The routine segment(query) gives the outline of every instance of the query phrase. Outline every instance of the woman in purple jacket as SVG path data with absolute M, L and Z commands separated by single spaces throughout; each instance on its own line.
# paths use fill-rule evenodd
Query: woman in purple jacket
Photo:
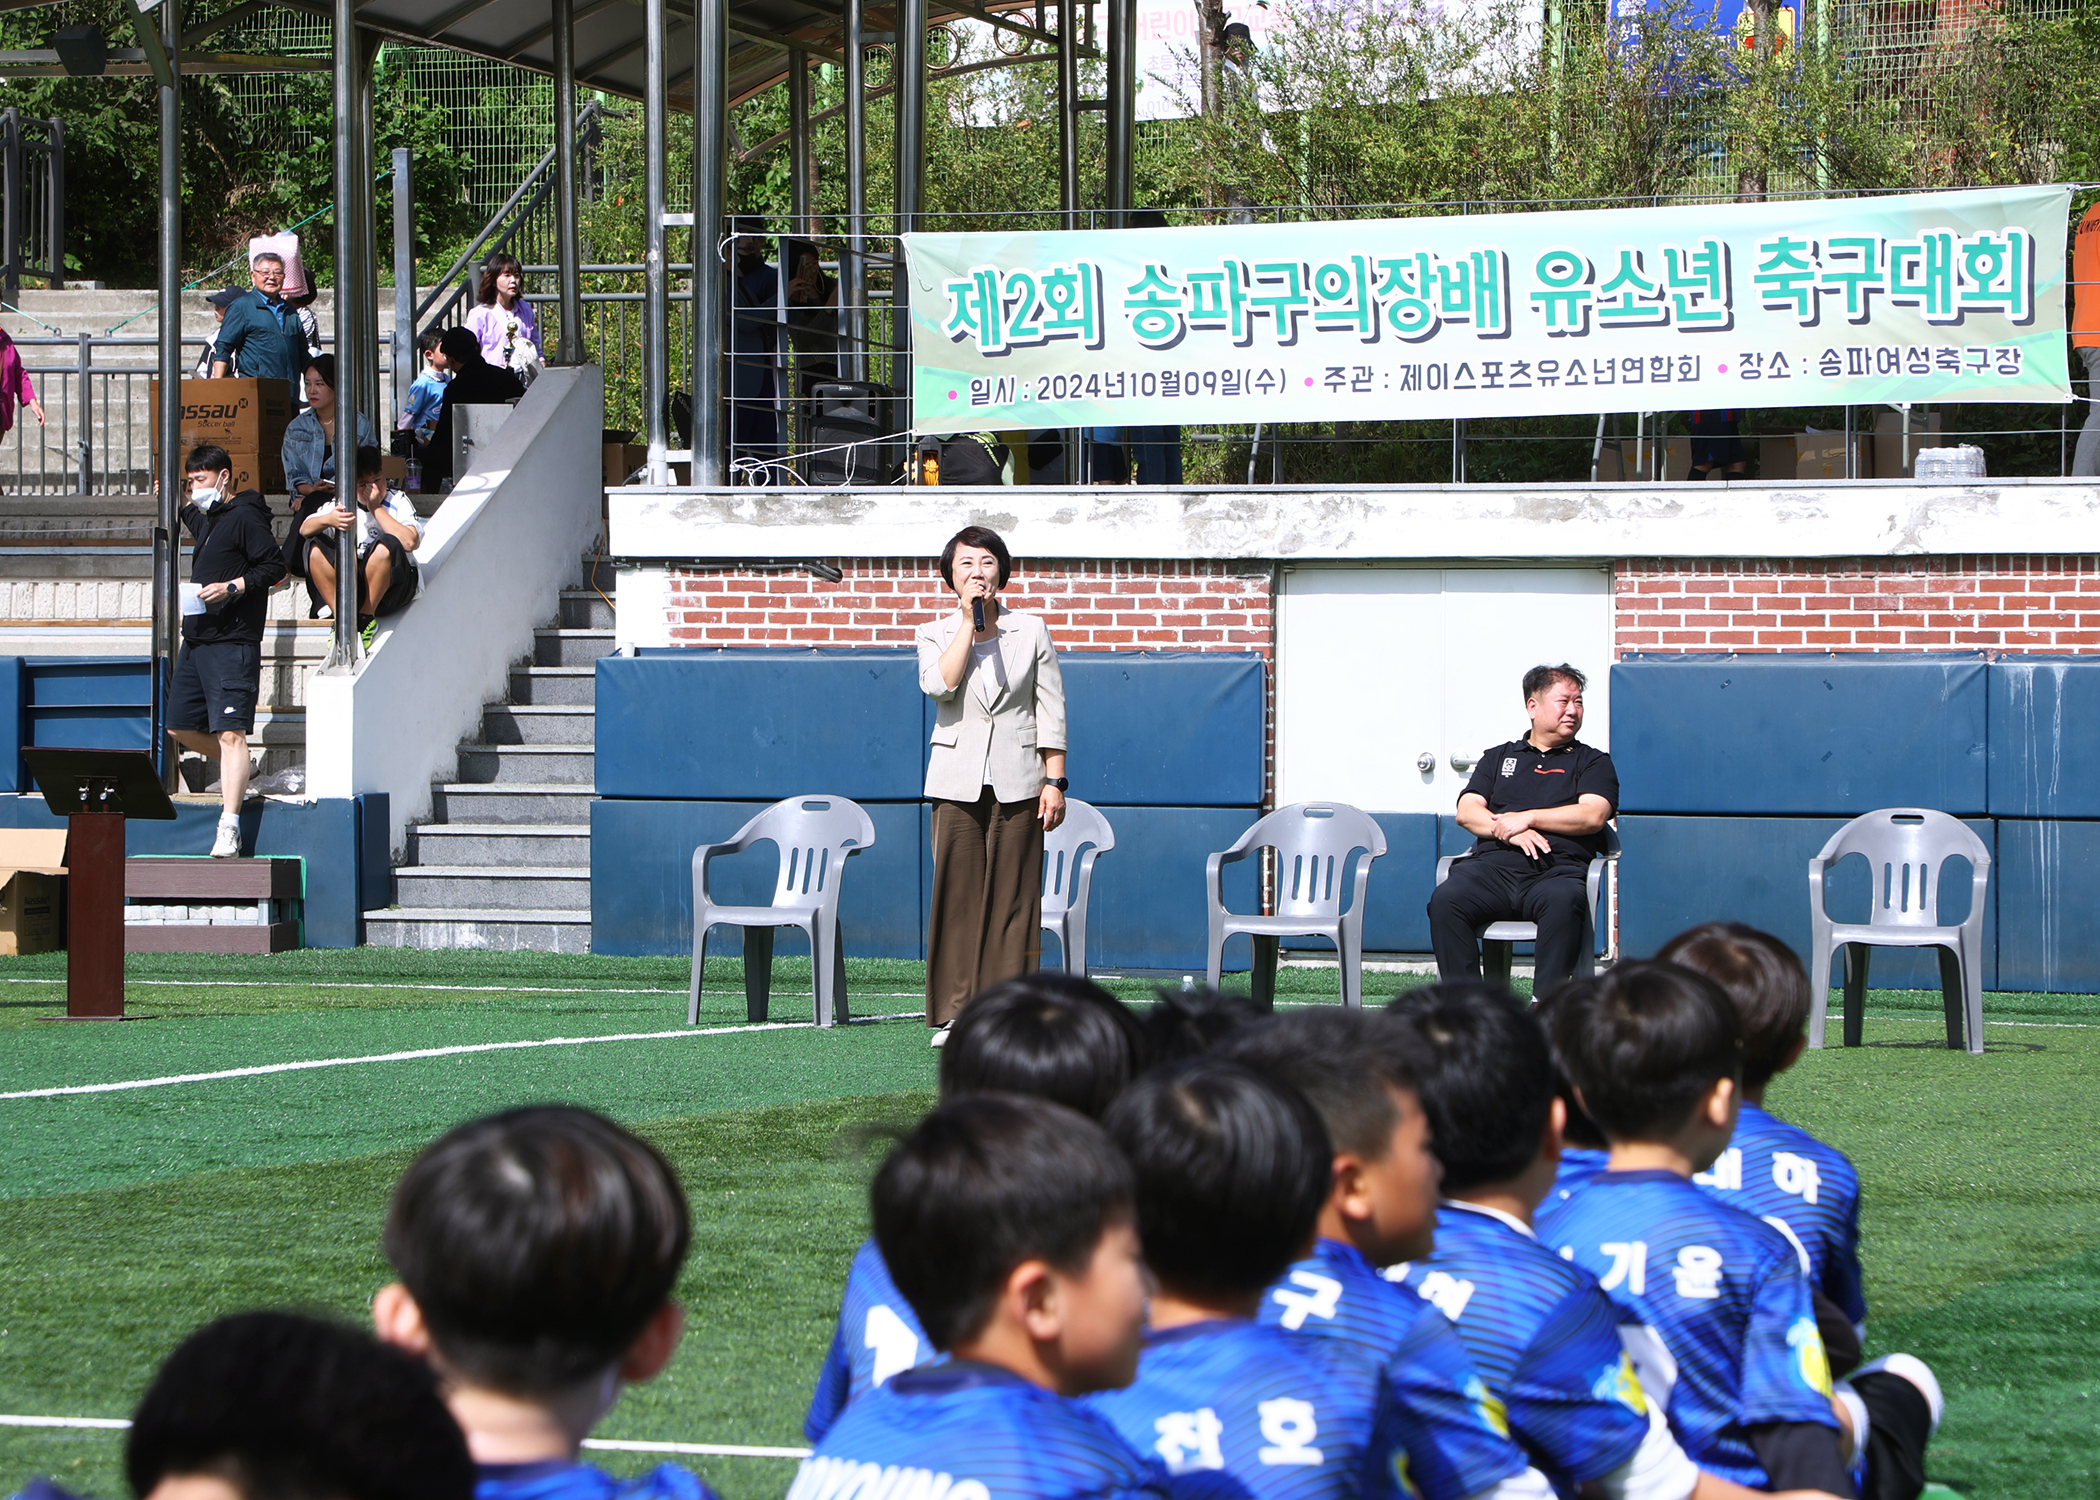
M 0 441 L 13 429 L 17 404 L 25 408 L 33 415 L 40 427 L 45 425 L 45 415 L 15 342 L 4 330 L 0 330 Z

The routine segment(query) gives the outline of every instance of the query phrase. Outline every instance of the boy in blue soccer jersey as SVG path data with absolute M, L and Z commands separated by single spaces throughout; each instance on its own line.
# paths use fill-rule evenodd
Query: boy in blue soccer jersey
M 1866 1316 L 1859 1252 L 1860 1182 L 1847 1156 L 1763 1109 L 1770 1080 L 1796 1063 L 1804 1050 L 1811 997 L 1806 973 L 1794 952 L 1776 938 L 1740 923 L 1716 922 L 1695 927 L 1671 940 L 1656 957 L 1700 971 L 1722 988 L 1741 1017 L 1745 1039 L 1743 1101 L 1731 1143 L 1712 1167 L 1692 1180 L 1785 1233 L 1794 1244 L 1817 1299 L 1819 1320 L 1836 1375 L 1845 1376 L 1858 1366 Z
M 1120 1002 L 1090 981 L 1047 970 L 996 986 L 971 1000 L 955 1022 L 940 1056 L 940 1091 L 944 1100 L 984 1090 L 1048 1098 L 1097 1120 L 1138 1068 L 1141 1046 L 1139 1023 Z M 805 1417 L 804 1432 L 813 1442 L 821 1438 L 849 1403 L 897 1373 L 936 1359 L 935 1349 L 891 1277 L 874 1239 L 862 1243 L 850 1266 L 837 1325 Z
M 616 1400 L 623 1384 L 653 1379 L 669 1363 L 683 1330 L 684 1312 L 670 1296 L 690 1242 L 690 1218 L 675 1172 L 656 1150 L 603 1116 L 566 1106 L 520 1108 L 457 1127 L 425 1150 L 400 1178 L 390 1208 L 382 1245 L 400 1278 L 374 1296 L 372 1319 L 381 1338 L 426 1358 L 436 1368 L 479 1473 L 475 1500 L 714 1500 L 713 1492 L 691 1471 L 666 1463 L 637 1479 L 621 1480 L 578 1460 L 581 1443 Z
M 1592 1275 L 1539 1243 L 1532 1218 L 1553 1184 L 1565 1112 L 1543 1028 L 1524 1004 L 1502 986 L 1462 979 L 1409 991 L 1388 1005 L 1388 1015 L 1414 1042 L 1418 1090 L 1445 1173 L 1433 1252 L 1395 1271 L 1452 1319 L 1483 1378 L 1506 1408 L 1512 1432 L 1563 1496 L 1584 1493 L 1612 1500 L 1747 1500 L 1758 1492 L 1696 1469 L 1672 1435 L 1659 1407 L 1647 1401 L 1620 1334 L 1621 1315 Z
M 867 1488 L 866 1475 L 881 1475 L 884 1495 L 966 1500 L 1166 1500 L 1167 1476 L 1073 1397 L 1122 1385 L 1135 1373 L 1146 1289 L 1133 1213 L 1132 1172 L 1099 1125 L 1057 1104 L 1015 1095 L 977 1093 L 947 1102 L 926 1117 L 890 1154 L 870 1190 L 875 1240 L 917 1318 L 947 1362 L 900 1372 L 847 1407 L 799 1469 L 788 1500 L 813 1500 Z
M 1381 1434 L 1397 1449 L 1398 1477 L 1407 1490 L 1430 1500 L 1543 1495 L 1548 1486 L 1511 1441 L 1503 1413 L 1447 1319 L 1436 1308 L 1385 1280 L 1378 1268 L 1427 1254 L 1435 1228 L 1439 1168 L 1414 1087 L 1411 1055 L 1402 1030 L 1356 1011 L 1321 1010 L 1280 1017 L 1229 1038 L 1222 1052 L 1296 1088 L 1321 1116 L 1335 1154 L 1312 1248 L 1265 1292 L 1259 1319 L 1348 1350 L 1382 1370 Z
M 1147 1263 L 1157 1280 L 1137 1378 L 1128 1388 L 1092 1397 L 1089 1403 L 1137 1447 L 1163 1461 L 1187 1493 L 1244 1500 L 1380 1500 L 1399 1491 L 1374 1442 L 1380 1380 L 1375 1364 L 1340 1346 L 1255 1322 L 1264 1291 L 1309 1246 L 1327 1189 L 1332 1155 L 1319 1117 L 1296 1089 L 1236 1063 L 1201 1055 L 1143 1075 L 1113 1105 L 1104 1121 L 1136 1173 L 1138 1221 Z
M 1663 1406 L 1680 1443 L 1698 1467 L 1748 1487 L 1852 1496 L 1857 1463 L 1866 1500 L 1913 1500 L 1923 1487 L 1923 1450 L 1938 1417 L 1938 1389 L 1922 1365 L 1861 1374 L 1846 1400 L 1835 1400 L 1809 1288 L 1793 1244 L 1780 1231 L 1692 1184 L 1722 1154 L 1734 1129 L 1743 1063 L 1742 1022 L 1725 994 L 1705 976 L 1675 964 L 1636 961 L 1556 994 L 1549 1023 L 1556 1052 L 1580 1101 L 1612 1146 L 1609 1166 L 1540 1218 L 1540 1238 L 1595 1275 L 1617 1305 L 1654 1333 L 1667 1357 L 1641 1369 L 1643 1387 Z

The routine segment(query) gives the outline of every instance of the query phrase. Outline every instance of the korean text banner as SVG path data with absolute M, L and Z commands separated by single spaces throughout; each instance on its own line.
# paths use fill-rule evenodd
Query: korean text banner
M 2068 188 L 2043 186 L 1807 202 L 1136 230 L 908 235 L 917 432 L 1143 424 L 1413 419 L 1910 402 L 2067 402 L 2064 296 Z

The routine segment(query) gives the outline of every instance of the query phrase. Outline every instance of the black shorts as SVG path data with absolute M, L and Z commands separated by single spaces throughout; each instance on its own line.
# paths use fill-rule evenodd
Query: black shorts
M 1729 465 L 1745 462 L 1745 449 L 1739 437 L 1732 435 L 1705 437 L 1694 434 L 1690 441 L 1691 462 L 1696 465 L 1712 466 Z
M 239 641 L 185 642 L 173 674 L 166 725 L 170 729 L 218 734 L 229 730 L 252 735 L 259 692 L 261 642 Z
M 358 555 L 361 570 L 375 551 L 382 547 L 390 554 L 392 570 L 387 591 L 379 601 L 362 600 L 363 612 L 374 617 L 395 614 L 413 600 L 417 584 L 417 573 L 413 557 L 399 538 L 388 532 L 363 544 Z M 359 587 L 363 591 L 362 573 Z

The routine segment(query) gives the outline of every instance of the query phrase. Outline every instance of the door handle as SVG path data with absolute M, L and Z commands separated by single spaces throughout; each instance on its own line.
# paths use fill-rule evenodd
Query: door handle
M 1425 751 L 1418 756 L 1416 764 L 1418 771 L 1425 775 L 1434 773 L 1436 766 L 1436 760 L 1433 752 Z
M 1451 767 L 1456 771 L 1470 773 L 1478 763 L 1478 757 L 1468 757 L 1453 754 L 1449 759 Z

